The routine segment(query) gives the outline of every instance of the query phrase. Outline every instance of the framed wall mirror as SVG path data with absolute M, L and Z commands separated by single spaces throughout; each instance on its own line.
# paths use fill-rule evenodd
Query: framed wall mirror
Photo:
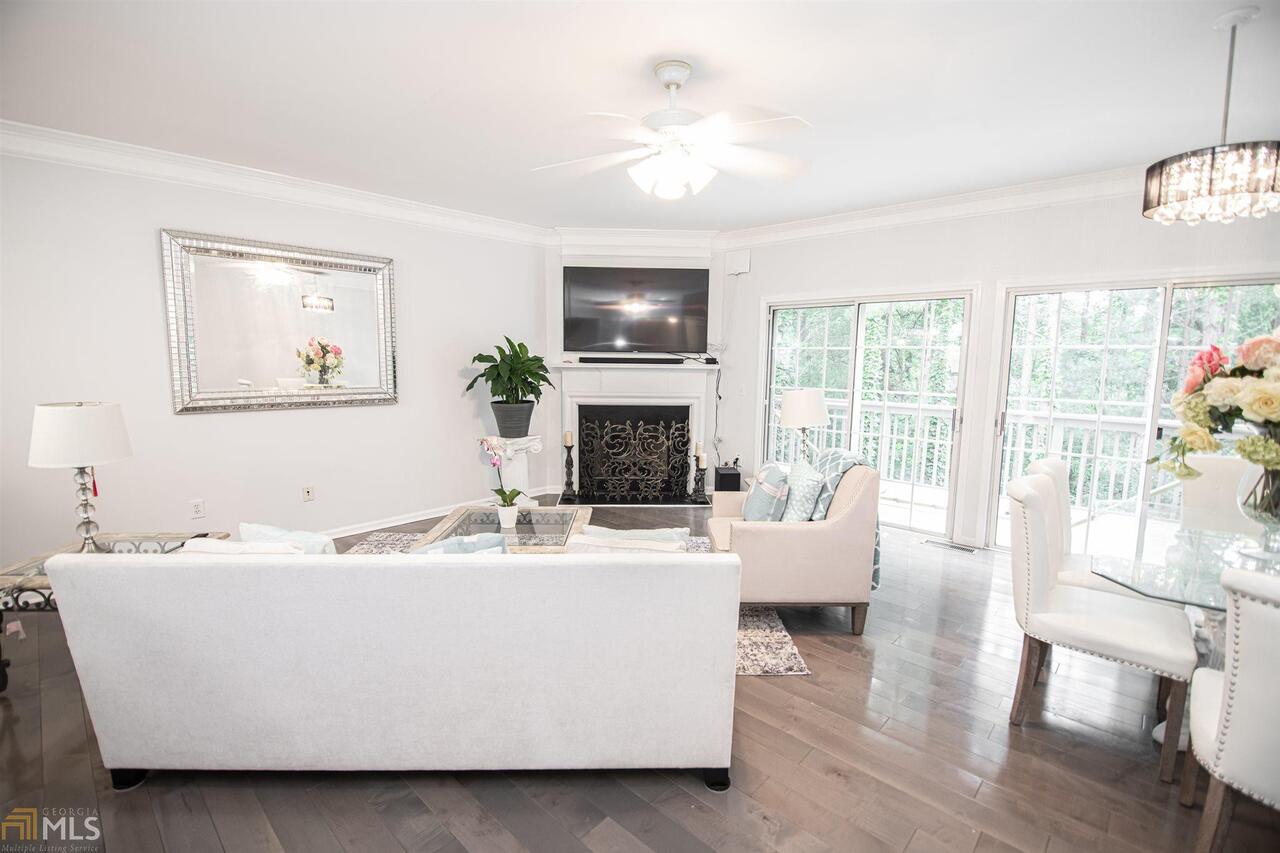
M 174 412 L 179 414 L 269 409 L 396 403 L 393 263 L 391 259 L 168 230 L 161 232 Z

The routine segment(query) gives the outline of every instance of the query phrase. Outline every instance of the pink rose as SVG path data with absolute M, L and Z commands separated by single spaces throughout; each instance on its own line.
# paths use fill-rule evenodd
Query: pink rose
M 330 348 L 331 352 L 336 356 L 342 356 L 342 351 L 341 347 L 333 344 Z
M 1261 371 L 1274 366 L 1280 365 L 1280 338 L 1265 335 L 1253 338 L 1242 344 L 1237 351 L 1237 361 L 1250 370 Z
M 1189 395 L 1197 391 L 1206 380 L 1206 372 L 1204 368 L 1200 363 L 1193 361 L 1189 367 L 1182 391 L 1184 395 Z
M 310 347 L 314 347 L 316 343 L 316 341 L 315 337 L 312 337 L 308 339 L 308 344 Z
M 1201 364 L 1209 378 L 1227 370 L 1227 359 L 1217 345 L 1211 345 L 1206 349 L 1198 353 L 1193 357 L 1193 363 Z

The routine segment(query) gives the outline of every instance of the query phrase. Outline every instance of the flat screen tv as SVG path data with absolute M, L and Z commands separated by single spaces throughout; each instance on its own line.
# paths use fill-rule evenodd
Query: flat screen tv
M 707 269 L 677 269 L 564 267 L 564 350 L 569 352 L 704 353 L 707 347 L 709 274 Z

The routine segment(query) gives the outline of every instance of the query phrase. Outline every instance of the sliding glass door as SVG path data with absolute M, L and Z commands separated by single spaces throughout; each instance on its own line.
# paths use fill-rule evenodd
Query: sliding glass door
M 788 463 L 799 456 L 797 432 L 780 428 L 781 391 L 793 388 L 822 388 L 830 412 L 827 426 L 809 435 L 815 446 L 849 448 L 862 453 L 881 474 L 880 518 L 886 523 L 949 536 L 952 511 L 952 461 L 957 440 L 967 299 L 963 297 L 938 298 L 776 308 L 771 312 L 770 381 L 764 458 Z
M 1009 479 L 1023 475 L 1031 461 L 1053 455 L 1068 462 L 1074 551 L 1132 557 L 1171 538 L 1176 523 L 1179 497 L 1176 481 L 1144 464 L 1157 449 L 1163 429 L 1177 427 L 1169 404 L 1192 354 L 1212 342 L 1231 349 L 1248 337 L 1269 332 L 1280 319 L 1280 300 L 1271 284 L 1216 285 L 1209 284 L 1017 293 L 1010 300 L 1004 408 L 1000 419 L 998 493 L 992 524 L 995 545 L 1009 545 L 1009 525 L 1005 486 Z

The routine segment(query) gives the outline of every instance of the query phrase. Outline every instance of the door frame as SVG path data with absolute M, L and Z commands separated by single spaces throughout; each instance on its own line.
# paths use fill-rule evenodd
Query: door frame
M 1154 383 L 1147 396 L 1148 422 L 1146 426 L 1145 444 L 1149 455 L 1154 452 L 1155 435 L 1159 425 L 1160 398 L 1167 358 L 1168 332 L 1172 306 L 1172 294 L 1175 290 L 1202 287 L 1244 285 L 1280 285 L 1280 272 L 1262 273 L 1208 274 L 1188 276 L 1153 274 L 1124 279 L 1105 278 L 1038 282 L 1021 284 L 1006 282 L 999 285 L 1000 299 L 1004 305 L 1000 327 L 1001 342 L 993 437 L 988 454 L 987 502 L 985 531 L 987 547 L 1008 550 L 995 541 L 999 512 L 999 485 L 1001 470 L 1015 301 L 1018 296 L 1045 293 L 1060 293 L 1105 290 L 1157 289 L 1161 291 L 1160 337 L 1157 342 L 1153 374 Z M 1150 487 L 1149 473 L 1143 470 L 1141 492 L 1145 497 Z M 1145 524 L 1145 515 L 1140 515 L 1140 525 Z
M 979 293 L 979 284 L 962 285 L 916 290 L 888 290 L 848 296 L 834 296 L 828 293 L 810 298 L 791 296 L 784 298 L 763 298 L 763 361 L 761 401 L 756 418 L 757 448 L 761 465 L 766 461 L 768 450 L 768 420 L 772 404 L 773 352 L 772 340 L 774 312 L 780 309 L 799 308 L 846 307 L 853 308 L 853 326 L 851 330 L 849 381 L 849 415 L 846 425 L 845 435 L 851 445 L 854 415 L 854 390 L 861 361 L 861 352 L 857 344 L 859 311 L 862 305 L 901 302 L 911 302 L 960 298 L 964 307 L 961 337 L 961 349 L 956 391 L 955 424 L 951 439 L 946 530 L 942 535 L 951 540 L 954 531 L 957 489 L 963 464 L 961 453 L 961 442 L 966 420 L 965 402 L 975 304 Z M 887 526 L 935 535 L 938 531 L 924 531 L 884 522 Z

